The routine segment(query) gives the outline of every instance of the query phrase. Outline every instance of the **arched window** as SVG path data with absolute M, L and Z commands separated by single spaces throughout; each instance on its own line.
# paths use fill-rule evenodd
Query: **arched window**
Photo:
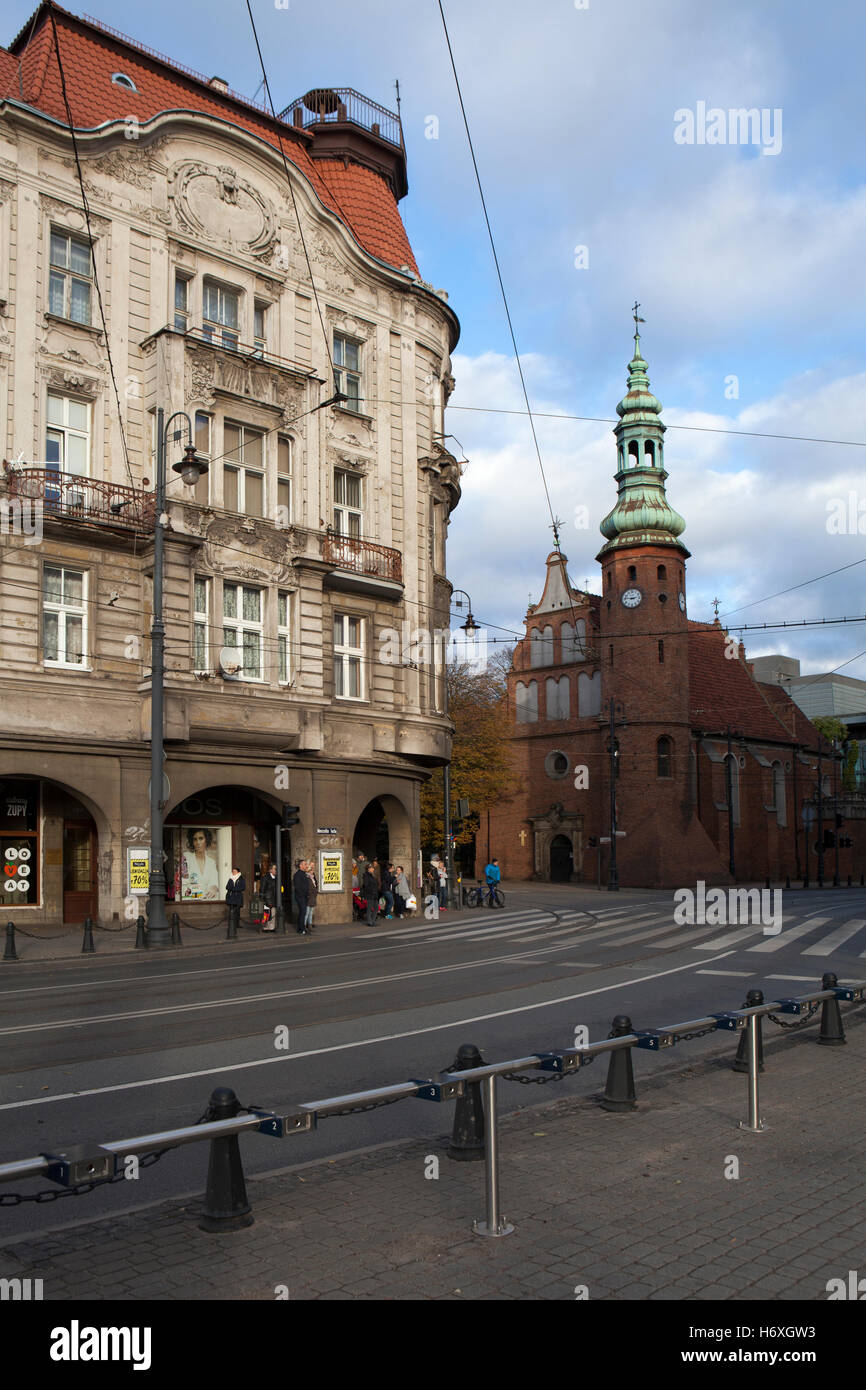
M 628 580 L 633 582 L 637 580 L 636 566 L 630 565 L 628 568 Z
M 659 664 L 664 664 L 664 644 L 663 640 L 659 639 L 658 642 L 658 660 Z
M 671 778 L 673 774 L 672 762 L 673 758 L 673 747 L 672 740 L 667 736 L 661 736 L 657 742 L 657 778 Z
M 570 682 L 568 676 L 564 676 L 559 679 L 549 678 L 546 682 L 546 716 L 548 720 L 568 719 L 570 715 Z
M 564 623 L 561 628 L 561 660 L 563 664 L 573 662 L 585 660 L 585 620 L 577 619 L 573 628 L 570 623 Z
M 644 445 L 644 461 L 646 466 L 655 467 L 655 455 L 654 442 L 647 440 Z
M 777 817 L 777 824 L 783 827 L 787 825 L 786 808 L 786 789 L 784 768 L 781 762 L 777 760 L 772 764 L 773 778 L 773 804 Z
M 534 668 L 548 666 L 554 664 L 553 641 L 553 627 L 549 625 L 543 628 L 533 628 L 530 635 L 531 639 L 530 651 L 531 655 L 530 665 Z
M 631 440 L 628 445 L 628 449 L 629 467 L 634 467 L 639 466 L 640 460 L 639 443 L 635 440 Z
M 578 678 L 578 718 L 592 717 L 598 714 L 601 708 L 601 671 L 597 670 L 592 676 L 582 671 Z
M 517 682 L 515 688 L 516 712 L 516 722 L 521 723 L 536 722 L 538 718 L 538 691 L 537 682 L 533 680 L 527 683 Z
M 657 580 L 663 582 L 667 580 L 666 570 L 666 566 L 660 563 L 657 567 Z

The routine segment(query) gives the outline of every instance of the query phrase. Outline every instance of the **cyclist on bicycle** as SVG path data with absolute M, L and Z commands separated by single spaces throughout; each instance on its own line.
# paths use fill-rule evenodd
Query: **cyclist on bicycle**
M 488 889 L 488 906 L 492 908 L 496 906 L 495 896 L 501 877 L 500 869 L 498 865 L 498 859 L 493 858 L 489 864 L 485 867 L 485 876 Z

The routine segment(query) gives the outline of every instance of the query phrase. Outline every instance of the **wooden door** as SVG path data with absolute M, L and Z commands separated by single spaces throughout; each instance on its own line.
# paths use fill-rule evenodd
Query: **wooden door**
M 93 822 L 64 820 L 63 841 L 63 923 L 80 923 L 88 916 L 96 918 L 98 905 L 97 886 L 97 837 Z

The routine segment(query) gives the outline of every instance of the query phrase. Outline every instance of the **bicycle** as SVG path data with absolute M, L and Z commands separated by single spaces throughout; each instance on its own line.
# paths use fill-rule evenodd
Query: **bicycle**
M 482 906 L 489 900 L 489 889 L 483 884 L 479 882 L 478 887 L 464 890 L 464 898 L 466 906 L 474 909 Z M 503 893 L 498 887 L 493 890 L 493 907 L 501 909 L 505 907 L 505 898 Z

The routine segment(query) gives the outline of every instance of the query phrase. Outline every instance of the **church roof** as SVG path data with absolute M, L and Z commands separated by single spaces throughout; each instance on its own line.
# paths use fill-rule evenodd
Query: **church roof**
M 69 101 L 77 133 L 133 116 L 142 124 L 168 111 L 201 113 L 243 130 L 278 150 L 281 144 L 287 159 L 307 177 L 321 203 L 344 223 L 362 249 L 397 269 L 406 266 L 417 276 L 417 266 L 394 197 L 385 178 L 370 168 L 341 159 L 312 159 L 307 149 L 313 138 L 240 95 L 211 86 L 208 79 L 96 22 L 78 17 L 53 5 Z M 48 6 L 42 4 L 5 51 L 0 48 L 0 99 L 28 105 L 67 126 L 67 119 Z M 112 82 L 112 74 L 122 70 L 135 84 L 137 92 Z
M 690 715 L 693 728 L 718 735 L 724 734 L 729 724 L 733 736 L 787 743 L 797 742 L 817 752 L 819 733 L 781 687 L 768 687 L 756 681 L 744 660 L 725 656 L 727 633 L 715 623 L 701 623 L 688 620 Z

